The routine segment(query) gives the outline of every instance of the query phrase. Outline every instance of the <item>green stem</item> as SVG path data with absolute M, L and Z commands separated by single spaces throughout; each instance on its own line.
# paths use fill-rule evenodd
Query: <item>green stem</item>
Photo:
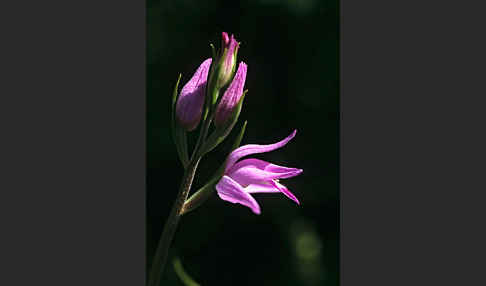
M 213 192 L 216 184 L 221 177 L 221 176 L 218 177 L 216 176 L 205 185 L 195 193 L 188 199 L 186 201 L 180 213 L 183 215 L 190 211 L 194 210 L 195 209 L 201 205 L 202 203 L 206 201 Z
M 172 208 L 168 219 L 165 225 L 154 256 L 149 278 L 148 286 L 159 286 L 167 259 L 169 247 L 171 243 L 181 215 L 181 210 L 188 195 L 191 187 L 200 158 L 195 159 L 197 160 L 191 160 L 184 173 L 179 192 L 175 202 Z
M 191 156 L 191 160 L 194 160 L 195 157 L 200 157 L 199 150 L 201 146 L 201 142 L 204 142 L 205 138 L 206 140 L 207 133 L 209 129 L 210 124 L 212 121 L 212 116 L 210 117 L 205 119 L 201 128 L 199 136 L 195 146 L 193 152 Z

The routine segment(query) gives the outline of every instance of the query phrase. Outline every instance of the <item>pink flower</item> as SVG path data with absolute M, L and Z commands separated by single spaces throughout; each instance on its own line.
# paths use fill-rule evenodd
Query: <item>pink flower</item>
M 223 125 L 231 115 L 238 104 L 243 93 L 243 90 L 246 79 L 247 70 L 247 66 L 244 62 L 240 62 L 238 69 L 233 80 L 225 92 L 218 105 L 216 109 L 214 123 L 216 127 Z
M 182 89 L 176 104 L 176 117 L 180 125 L 181 125 L 188 131 L 194 130 L 198 125 L 200 121 L 205 98 L 208 73 L 211 65 L 212 59 L 210 58 L 204 61 L 198 68 L 193 76 Z
M 303 169 L 290 168 L 276 165 L 257 159 L 247 159 L 237 162 L 242 157 L 252 154 L 268 152 L 283 147 L 297 134 L 295 129 L 288 137 L 276 143 L 267 145 L 260 145 L 252 144 L 243 146 L 236 149 L 228 156 L 226 163 L 224 175 L 216 185 L 217 192 L 220 198 L 231 203 L 238 203 L 248 207 L 256 214 L 260 214 L 260 206 L 251 195 L 253 193 L 276 193 L 281 192 L 299 205 L 298 199 L 283 185 L 278 182 L 278 179 L 283 179 L 293 177 L 302 173 Z

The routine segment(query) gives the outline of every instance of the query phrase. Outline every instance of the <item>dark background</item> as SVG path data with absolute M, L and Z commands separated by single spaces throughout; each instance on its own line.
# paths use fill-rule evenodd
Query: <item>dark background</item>
M 145 274 L 145 170 L 151 171 L 148 197 L 159 194 L 158 201 L 151 202 L 148 229 L 149 255 L 175 193 L 176 179 L 163 175 L 172 165 L 174 177 L 181 174 L 166 133 L 167 102 L 165 97 L 179 70 L 191 74 L 199 63 L 184 63 L 183 58 L 194 59 L 185 53 L 174 59 L 167 53 L 158 63 L 158 75 L 149 68 L 150 80 L 146 83 L 146 3 L 138 1 L 86 1 L 71 3 L 48 0 L 29 3 L 27 10 L 25 1 L 3 1 L 3 59 L 1 69 L 6 76 L 1 85 L 2 146 L 2 177 L 0 181 L 2 214 L 1 261 L 5 266 L 0 276 L 0 285 L 142 285 Z M 391 1 L 348 1 L 341 1 L 341 51 L 340 142 L 341 206 L 340 261 L 341 285 L 486 285 L 483 265 L 486 254 L 484 224 L 485 154 L 484 69 L 486 62 L 484 32 L 484 2 L 470 1 L 465 5 L 435 1 L 410 1 L 399 5 Z M 328 184 L 314 190 L 303 182 L 332 162 L 335 152 L 313 149 L 317 154 L 314 160 L 301 151 L 298 160 L 285 158 L 282 162 L 305 168 L 307 173 L 288 182 L 304 204 L 300 209 L 275 196 L 264 198 L 262 215 L 257 217 L 215 198 L 195 213 L 184 218 L 177 239 L 178 251 L 190 273 L 204 285 L 267 284 L 280 279 L 302 286 L 296 265 L 285 229 L 274 222 L 289 215 L 288 210 L 297 209 L 293 215 L 314 221 L 318 234 L 332 234 L 334 222 L 331 199 L 323 199 L 322 194 L 333 193 Z M 173 11 L 195 15 L 198 9 L 165 5 L 148 18 L 159 20 L 156 40 L 173 28 L 190 20 L 177 18 Z M 221 25 L 229 16 L 216 21 L 221 27 L 208 28 L 208 38 L 188 37 L 194 44 L 217 40 L 220 30 L 236 31 L 240 40 L 251 40 L 254 32 L 244 35 L 235 23 Z M 269 160 L 303 149 L 301 143 L 309 135 L 299 124 L 299 137 L 283 149 L 261 156 Z M 159 112 L 149 123 L 150 169 L 145 164 L 145 99 L 154 104 L 150 108 Z M 245 143 L 253 140 L 274 142 L 277 131 L 267 129 L 268 135 L 258 128 L 263 122 L 253 122 Z M 324 261 L 328 278 L 335 260 L 331 252 L 333 241 L 322 235 Z M 223 257 L 222 245 L 234 251 L 231 241 L 242 243 L 259 254 L 256 259 L 242 251 Z M 247 105 L 255 109 L 261 94 L 254 86 L 270 79 L 269 74 L 260 74 L 250 87 L 255 96 L 247 98 Z M 204 221 L 210 229 L 192 237 L 184 236 L 195 227 L 194 219 L 209 214 L 210 209 L 215 212 Z M 214 225 L 224 213 L 242 234 L 229 238 L 233 225 Z M 309 18 L 293 16 L 286 23 L 302 21 L 309 30 L 318 30 L 306 21 L 325 15 L 322 11 Z M 295 15 L 284 7 L 273 3 L 273 10 L 286 15 Z M 158 47 L 176 51 L 182 44 L 168 43 Z M 244 120 L 257 116 L 253 109 L 245 109 Z M 181 285 L 169 270 L 170 285 Z M 198 253 L 201 241 L 206 248 L 210 255 Z M 288 61 L 296 60 L 295 53 L 285 52 Z M 146 84 L 150 83 L 150 97 L 145 98 Z M 211 8 L 210 18 L 216 19 L 217 9 Z M 323 59 L 334 59 L 334 55 L 323 53 Z M 294 32 L 288 33 L 298 40 L 303 36 Z M 329 129 L 327 118 L 319 122 Z M 318 131 L 335 138 L 321 127 Z M 272 202 L 283 204 L 274 210 Z M 311 51 L 319 51 L 304 41 Z
M 281 194 L 260 194 L 255 196 L 262 209 L 262 215 L 254 215 L 248 208 L 222 201 L 215 193 L 203 206 L 181 218 L 170 255 L 179 256 L 187 272 L 201 285 L 338 285 L 339 275 L 339 51 L 338 2 L 313 0 L 289 1 L 155 1 L 147 0 L 147 261 L 148 267 L 171 206 L 175 198 L 183 171 L 173 144 L 170 131 L 171 95 L 178 73 L 182 73 L 180 88 L 187 82 L 202 61 L 211 56 L 209 42 L 219 48 L 221 31 L 232 32 L 241 43 L 237 59 L 248 64 L 246 87 L 248 91 L 239 122 L 227 140 L 202 160 L 192 190 L 201 187 L 226 156 L 229 146 L 244 120 L 249 120 L 242 144 L 256 143 L 263 144 L 273 143 L 285 137 L 294 129 L 298 130 L 296 137 L 284 148 L 254 157 L 282 165 L 304 169 L 303 175 L 283 181 L 301 202 L 300 207 Z M 183 285 L 174 274 L 172 263 L 167 263 L 164 285 Z M 197 136 L 198 132 L 190 135 L 190 143 Z

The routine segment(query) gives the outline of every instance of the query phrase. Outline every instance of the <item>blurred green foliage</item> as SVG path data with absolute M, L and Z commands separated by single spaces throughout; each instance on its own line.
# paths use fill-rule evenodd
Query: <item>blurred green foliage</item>
M 297 177 L 282 181 L 301 201 L 300 207 L 280 194 L 259 194 L 255 196 L 262 208 L 261 216 L 255 215 L 247 208 L 220 200 L 216 194 L 199 208 L 182 217 L 170 255 L 180 257 L 186 273 L 202 285 L 338 285 L 339 281 L 339 22 L 339 1 L 296 0 L 205 1 L 196 0 L 158 1 L 147 0 L 147 267 L 150 262 L 164 224 L 176 195 L 182 172 L 170 131 L 171 92 L 179 73 L 182 73 L 181 87 L 185 84 L 202 61 L 211 56 L 210 42 L 219 48 L 221 31 L 232 32 L 241 44 L 237 59 L 248 64 L 246 87 L 248 91 L 239 122 L 227 140 L 202 160 L 193 187 L 201 187 L 222 162 L 244 119 L 249 121 L 242 144 L 256 143 L 261 144 L 273 143 L 285 137 L 294 129 L 298 129 L 296 138 L 284 148 L 255 157 L 278 164 L 305 169 L 304 173 Z M 183 285 L 169 263 L 166 270 L 164 285 Z M 197 132 L 189 135 L 189 142 L 194 142 Z

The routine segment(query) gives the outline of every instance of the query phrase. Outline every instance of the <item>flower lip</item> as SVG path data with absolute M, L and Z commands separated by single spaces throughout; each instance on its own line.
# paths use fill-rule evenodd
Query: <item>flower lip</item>
M 292 193 L 283 185 L 276 181 L 271 181 L 270 183 L 281 192 L 286 196 L 292 200 L 299 205 L 300 205 L 300 203 L 296 196 Z

